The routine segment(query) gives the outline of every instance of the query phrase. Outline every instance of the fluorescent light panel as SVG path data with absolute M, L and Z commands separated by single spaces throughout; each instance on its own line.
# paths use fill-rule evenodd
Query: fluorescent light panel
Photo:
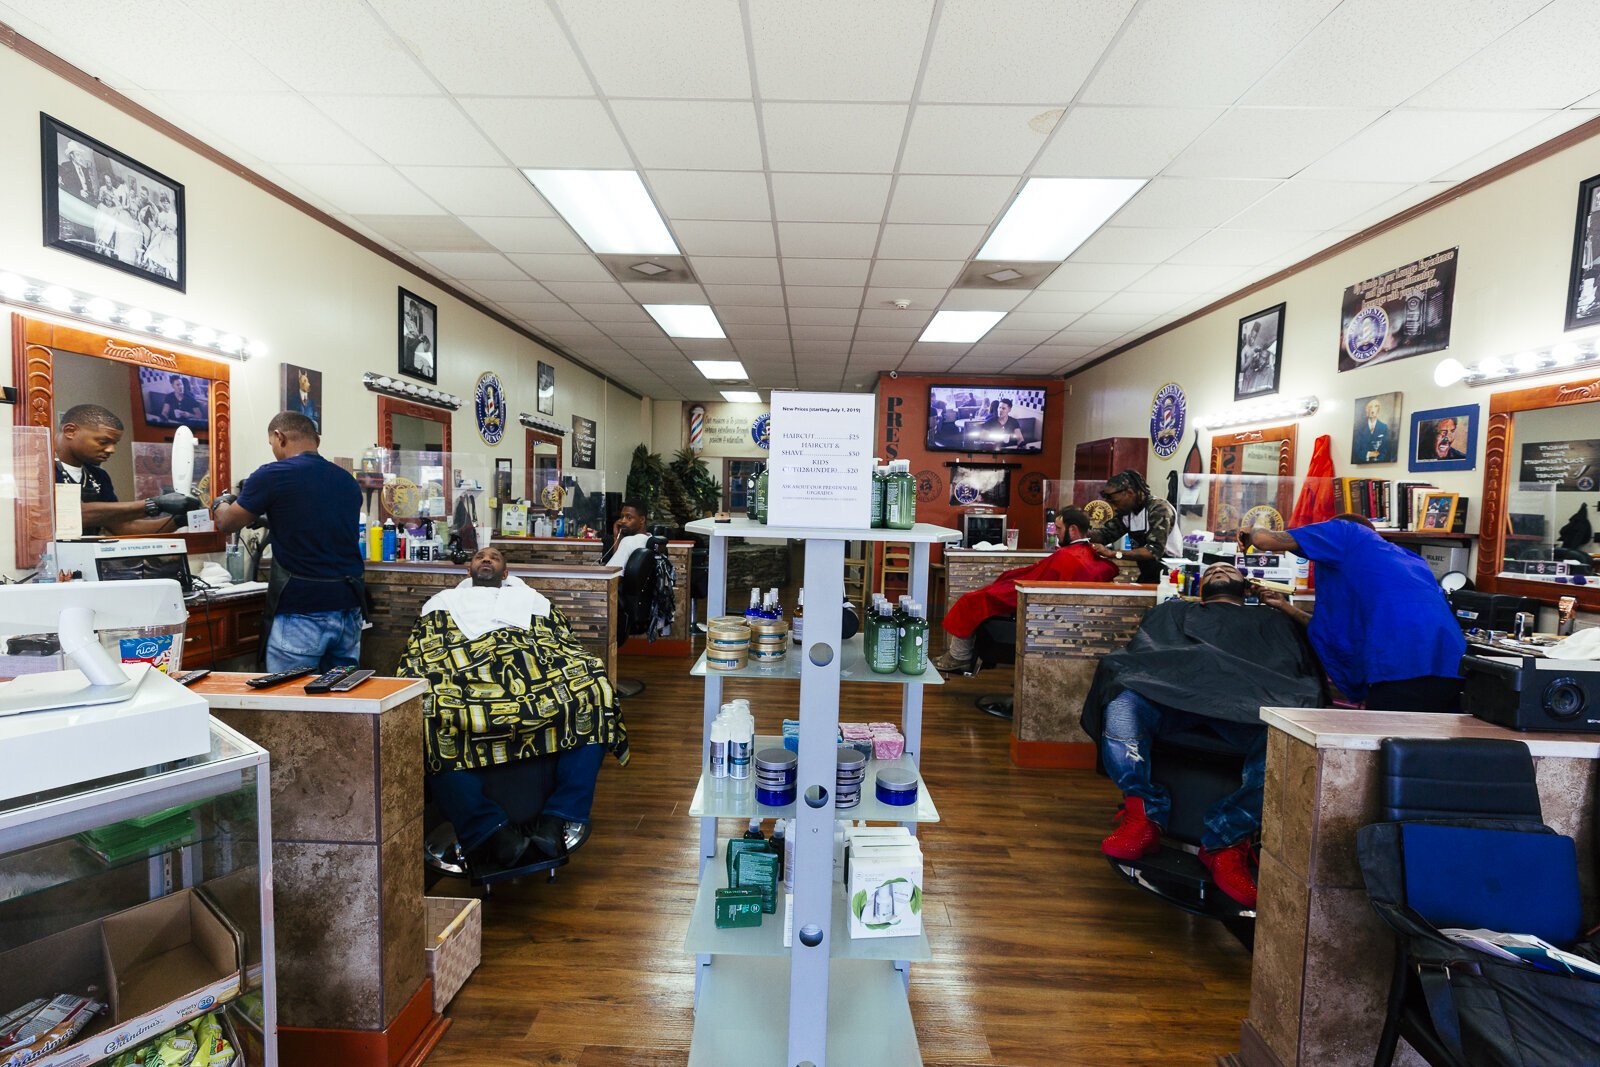
M 1008 313 L 1004 311 L 937 311 L 922 335 L 918 338 L 918 342 L 969 343 L 978 341 L 994 327 Z
M 683 338 L 725 338 L 725 334 L 710 305 L 682 304 L 643 304 L 644 308 L 655 320 L 668 336 Z
M 711 380 L 725 380 L 740 381 L 748 379 L 748 374 L 740 361 L 693 360 L 693 363 L 703 376 Z
M 613 170 L 555 170 L 523 169 L 523 174 L 547 201 L 565 219 L 596 254 L 678 255 L 679 250 L 637 172 Z
M 746 403 L 757 404 L 763 402 L 760 393 L 753 391 L 735 391 L 725 390 L 720 393 L 726 401 L 733 403 Z
M 1066 259 L 1147 183 L 1141 179 L 1032 178 L 1027 182 L 977 255 L 977 260 L 1049 261 Z

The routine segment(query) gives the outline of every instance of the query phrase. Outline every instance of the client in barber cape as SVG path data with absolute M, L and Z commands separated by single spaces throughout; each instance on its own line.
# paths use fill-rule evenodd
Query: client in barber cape
M 602 659 L 584 650 L 563 615 L 541 594 L 509 574 L 502 553 L 485 546 L 468 561 L 465 581 L 429 599 L 410 635 L 397 674 L 427 681 L 424 703 L 425 761 L 433 798 L 452 825 L 475 873 L 481 877 L 558 858 L 586 838 L 597 776 L 607 749 L 623 764 L 629 756 L 625 725 Z M 554 785 L 548 795 L 550 759 L 555 757 Z

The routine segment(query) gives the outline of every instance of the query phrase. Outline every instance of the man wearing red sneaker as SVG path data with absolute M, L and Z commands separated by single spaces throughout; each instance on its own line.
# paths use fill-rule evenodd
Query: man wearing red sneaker
M 1267 733 L 1258 716 L 1262 706 L 1315 707 L 1324 704 L 1321 666 L 1296 626 L 1277 611 L 1244 603 L 1249 588 L 1243 575 L 1230 564 L 1217 563 L 1202 573 L 1199 602 L 1173 599 L 1152 608 L 1126 649 L 1103 658 L 1085 710 L 1085 727 L 1099 733 L 1103 766 L 1126 797 L 1116 830 L 1101 844 L 1104 854 L 1131 861 L 1158 852 L 1171 803 L 1167 790 L 1151 779 L 1151 741 L 1176 732 L 1207 731 L 1247 755 L 1239 788 L 1208 809 L 1199 857 L 1223 892 L 1244 906 L 1255 906 L 1256 887 L 1249 863 L 1250 842 L 1260 827 Z M 1103 708 L 1103 720 L 1092 721 Z

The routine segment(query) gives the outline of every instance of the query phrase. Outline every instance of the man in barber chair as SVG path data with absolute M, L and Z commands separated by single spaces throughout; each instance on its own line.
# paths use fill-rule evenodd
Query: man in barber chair
M 562 614 L 540 593 L 510 576 L 500 550 L 485 546 L 468 561 L 466 581 L 429 599 L 410 635 L 397 674 L 427 681 L 424 712 L 426 770 L 432 797 L 455 830 L 475 879 L 551 864 L 586 839 L 597 776 L 607 748 L 624 765 L 629 757 L 625 726 L 603 661 L 582 648 Z
M 1207 810 L 1199 857 L 1220 889 L 1243 906 L 1254 907 L 1257 892 L 1249 861 L 1250 846 L 1261 820 L 1267 730 L 1258 717 L 1262 706 L 1315 707 L 1325 704 L 1321 667 L 1298 627 L 1278 611 L 1245 605 L 1248 582 L 1231 564 L 1217 563 L 1202 573 L 1199 602 L 1173 599 L 1152 607 L 1125 650 L 1103 657 L 1084 708 L 1084 728 L 1099 740 L 1104 768 L 1125 796 L 1115 831 L 1102 842 L 1102 852 L 1115 859 L 1135 861 L 1160 851 L 1172 799 L 1165 787 L 1152 781 L 1152 742 L 1198 731 L 1216 738 L 1246 757 L 1239 787 Z

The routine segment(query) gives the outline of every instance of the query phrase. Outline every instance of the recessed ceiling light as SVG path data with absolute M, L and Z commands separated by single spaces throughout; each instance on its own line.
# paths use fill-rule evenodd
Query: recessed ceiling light
M 712 380 L 744 380 L 748 378 L 748 374 L 740 361 L 694 360 L 694 364 L 703 376 Z
M 680 252 L 637 172 L 632 171 L 523 169 L 523 174 L 594 252 L 647 255 L 676 255 Z
M 984 276 L 996 282 L 1008 282 L 1023 277 L 1022 273 L 1010 268 L 1003 268 L 1000 270 L 985 274 Z
M 651 277 L 668 272 L 668 268 L 659 265 L 651 262 L 646 261 L 631 265 L 630 269 L 638 273 Z
M 919 338 L 918 342 L 955 343 L 969 343 L 978 341 L 1008 313 L 1004 311 L 938 311 Z
M 644 304 L 644 308 L 669 336 L 683 338 L 722 338 L 726 336 L 711 307 L 703 304 Z
M 975 258 L 979 260 L 1065 260 L 1146 184 L 1144 179 L 1033 178 L 1023 187 Z
M 754 391 L 733 391 L 725 390 L 720 393 L 726 401 L 733 403 L 750 403 L 754 404 L 761 403 L 762 399 L 759 393 Z

